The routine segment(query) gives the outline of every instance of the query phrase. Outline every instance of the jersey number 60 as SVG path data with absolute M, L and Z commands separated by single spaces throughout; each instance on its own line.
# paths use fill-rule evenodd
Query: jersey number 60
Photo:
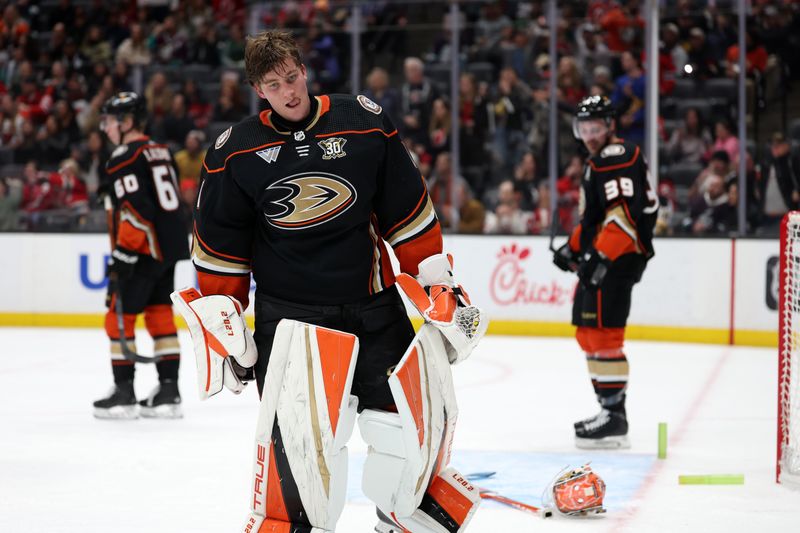
M 175 211 L 179 206 L 179 200 L 176 187 L 176 177 L 173 168 L 168 165 L 157 165 L 152 167 L 152 176 L 159 203 L 164 211 Z M 121 198 L 126 194 L 131 194 L 135 192 L 139 189 L 139 184 L 135 174 L 128 174 L 115 181 L 114 185 L 116 197 Z

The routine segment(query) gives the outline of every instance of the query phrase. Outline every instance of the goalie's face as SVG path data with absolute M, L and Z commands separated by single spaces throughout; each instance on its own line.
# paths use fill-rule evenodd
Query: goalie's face
M 285 62 L 267 73 L 254 87 L 259 97 L 267 100 L 273 110 L 286 120 L 295 122 L 300 121 L 307 117 L 310 112 L 310 100 L 307 87 L 307 74 L 304 66 L 289 62 Z
M 575 120 L 573 124 L 573 132 L 576 138 L 582 141 L 592 155 L 596 155 L 607 143 L 611 133 L 608 123 L 603 119 L 593 119 L 589 120 Z

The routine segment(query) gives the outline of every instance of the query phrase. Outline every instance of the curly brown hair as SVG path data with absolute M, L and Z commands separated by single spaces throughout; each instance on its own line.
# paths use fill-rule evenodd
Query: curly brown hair
M 253 36 L 248 36 L 246 40 L 245 53 L 245 72 L 247 80 L 252 86 L 260 82 L 267 73 L 291 60 L 298 66 L 302 66 L 302 60 L 300 50 L 290 32 L 275 30 L 268 30 Z

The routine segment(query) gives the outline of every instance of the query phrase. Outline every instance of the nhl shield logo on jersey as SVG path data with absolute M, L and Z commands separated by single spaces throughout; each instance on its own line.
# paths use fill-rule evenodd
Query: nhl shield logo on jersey
M 266 201 L 263 213 L 268 223 L 277 228 L 289 230 L 305 229 L 323 224 L 343 214 L 356 202 L 357 194 L 352 184 L 343 178 L 332 174 L 317 172 L 309 172 L 286 177 L 265 188 Z
M 382 107 L 365 96 L 363 95 L 358 95 L 357 100 L 362 107 L 368 111 L 377 115 L 382 112 Z
M 232 131 L 232 127 L 229 127 L 217 137 L 215 144 L 215 149 L 218 149 L 222 147 L 230 137 Z
M 338 137 L 334 137 L 332 138 L 324 139 L 318 142 L 318 144 L 323 151 L 322 160 L 330 160 L 343 157 L 347 155 L 343 148 L 346 142 L 346 139 Z

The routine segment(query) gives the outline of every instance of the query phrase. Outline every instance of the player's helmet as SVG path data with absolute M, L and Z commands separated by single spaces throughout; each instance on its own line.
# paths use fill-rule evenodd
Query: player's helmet
M 103 105 L 101 109 L 101 114 L 114 115 L 120 120 L 126 115 L 130 115 L 134 118 L 134 123 L 139 126 L 143 125 L 146 117 L 145 99 L 134 92 L 119 92 L 107 100 Z
M 579 122 L 594 120 L 603 120 L 606 124 L 608 128 L 611 128 L 611 123 L 615 116 L 615 110 L 609 98 L 601 95 L 596 95 L 585 97 L 579 104 L 573 120 L 573 134 L 578 139 L 582 141 L 583 137 L 579 129 Z
M 570 516 L 583 516 L 594 514 L 604 513 L 603 502 L 605 491 L 605 485 L 602 479 L 587 464 L 581 467 L 566 469 L 551 485 L 550 494 L 545 494 L 545 504 L 549 507 L 554 506 L 560 513 Z

